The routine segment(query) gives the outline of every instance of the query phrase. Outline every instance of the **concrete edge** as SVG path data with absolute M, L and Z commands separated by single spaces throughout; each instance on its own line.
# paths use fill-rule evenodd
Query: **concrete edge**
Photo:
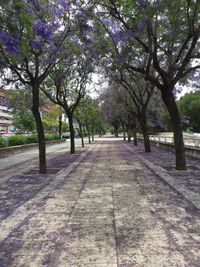
M 83 160 L 95 147 L 96 143 L 93 146 L 89 147 L 86 151 L 82 152 L 78 159 L 77 159 L 73 162 L 66 168 L 62 169 L 56 176 L 54 180 L 47 186 L 37 194 L 35 198 L 29 200 L 19 207 L 9 216 L 1 222 L 0 223 L 0 230 L 1 228 L 0 237 L 0 242 L 2 242 L 9 235 L 11 231 L 19 225 L 27 216 L 33 215 L 37 213 L 30 209 L 30 206 L 35 204 L 39 202 L 56 188 L 62 181 L 66 179 L 66 178 Z
M 187 145 L 185 145 L 185 152 L 186 156 L 188 156 L 198 159 L 200 159 L 200 147 L 195 147 Z M 161 141 L 150 140 L 151 145 L 161 148 L 166 150 L 175 152 L 175 149 L 174 144 L 170 143 L 161 142 Z M 139 141 L 143 143 L 143 140 L 142 139 L 138 139 Z
M 198 209 L 200 209 L 200 194 L 197 193 L 191 190 L 187 187 L 179 182 L 177 182 L 176 178 L 168 174 L 166 170 L 159 166 L 157 166 L 153 163 L 148 160 L 145 159 L 141 156 L 137 155 L 138 159 L 142 162 L 150 169 L 155 173 L 162 179 L 166 182 L 179 193 L 190 202 Z M 133 153 L 132 149 L 128 146 L 125 144 L 124 144 L 127 149 L 132 153 Z

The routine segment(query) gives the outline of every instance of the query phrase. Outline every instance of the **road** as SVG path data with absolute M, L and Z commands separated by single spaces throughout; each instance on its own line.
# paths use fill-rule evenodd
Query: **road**
M 31 161 L 38 158 L 38 148 L 33 148 L 28 151 L 19 153 L 8 157 L 2 158 L 0 158 L 0 170 L 7 169 L 17 164 L 23 163 L 29 161 Z M 70 142 L 68 139 L 66 142 L 58 144 L 50 145 L 46 147 L 46 151 L 47 155 L 49 155 L 53 153 L 60 152 L 69 151 L 70 143 Z M 75 139 L 76 145 L 80 146 L 80 139 Z
M 99 267 L 199 267 L 200 257 L 200 211 L 190 202 L 189 197 L 182 195 L 145 164 L 143 163 L 141 154 L 131 146 L 118 139 L 102 138 L 86 152 L 76 159 L 58 174 L 53 176 L 49 175 L 44 177 L 40 175 L 32 177 L 32 180 L 23 180 L 20 187 L 20 177 L 13 178 L 12 184 L 5 183 L 2 188 L 3 192 L 0 210 L 6 205 L 10 205 L 14 193 L 18 196 L 12 204 L 12 211 L 8 216 L 1 219 L 0 224 L 0 267 L 7 267 Z M 16 186 L 32 197 L 24 201 L 25 196 L 18 192 L 8 193 L 10 186 Z M 46 184 L 40 185 L 46 178 Z M 16 205 L 21 199 L 21 205 Z M 35 194 L 30 193 L 37 189 Z

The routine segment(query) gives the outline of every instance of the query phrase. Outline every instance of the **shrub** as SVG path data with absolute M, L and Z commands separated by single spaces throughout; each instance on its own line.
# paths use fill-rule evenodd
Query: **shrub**
M 15 135 L 8 138 L 8 146 L 22 145 L 26 143 L 27 137 L 19 135 Z
M 7 143 L 5 139 L 3 139 L 0 135 L 0 148 L 6 147 Z
M 45 141 L 50 141 L 54 140 L 54 135 L 52 134 L 47 134 L 49 135 L 45 135 Z
M 33 143 L 37 143 L 38 141 L 38 136 L 35 134 L 33 134 L 27 137 L 27 142 L 28 144 Z
M 54 138 L 54 140 L 58 140 L 61 139 L 59 134 L 53 134 Z
M 45 135 L 45 141 L 59 140 L 60 138 L 59 134 L 49 134 Z

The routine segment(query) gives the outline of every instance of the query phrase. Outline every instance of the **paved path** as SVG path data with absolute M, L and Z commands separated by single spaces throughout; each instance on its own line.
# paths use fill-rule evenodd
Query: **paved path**
M 80 156 L 74 164 L 55 176 L 54 180 L 39 193 L 19 207 L 9 216 L 0 222 L 0 267 L 116 267 L 200 267 L 200 211 L 190 201 L 157 175 L 142 162 L 142 158 L 126 147 L 122 141 L 107 139 L 101 139 L 89 153 Z

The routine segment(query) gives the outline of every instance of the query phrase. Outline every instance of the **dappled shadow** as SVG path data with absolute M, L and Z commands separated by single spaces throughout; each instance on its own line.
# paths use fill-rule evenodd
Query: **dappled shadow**
M 81 152 L 79 150 L 76 154 L 72 155 L 68 153 L 63 154 L 55 157 L 47 161 L 48 174 L 38 174 L 38 170 L 34 169 L 30 170 L 22 175 L 17 175 L 12 177 L 12 178 L 1 184 L 0 212 L 0 220 L 4 219 L 11 214 L 12 214 L 15 209 L 22 205 L 26 202 L 31 199 L 44 188 L 51 183 L 57 173 L 62 169 L 67 167 L 71 163 L 79 157 Z

